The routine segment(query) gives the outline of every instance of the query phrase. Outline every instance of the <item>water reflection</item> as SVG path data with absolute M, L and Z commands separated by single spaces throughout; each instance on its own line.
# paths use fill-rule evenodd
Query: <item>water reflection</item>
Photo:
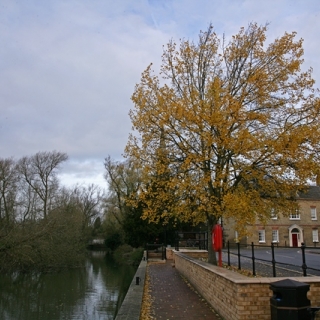
M 128 266 L 118 266 L 110 257 L 106 257 L 103 252 L 91 252 L 83 268 L 68 270 L 55 274 L 17 275 L 11 277 L 5 276 L 0 276 L 0 319 L 7 320 L 33 320 L 37 319 L 42 320 L 61 320 L 80 319 L 78 320 L 114 319 L 117 312 L 124 298 L 135 273 L 135 268 Z

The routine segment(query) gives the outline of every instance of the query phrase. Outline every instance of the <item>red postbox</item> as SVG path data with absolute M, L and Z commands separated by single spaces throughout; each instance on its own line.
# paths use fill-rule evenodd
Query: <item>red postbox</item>
M 213 228 L 212 231 L 212 247 L 214 251 L 219 253 L 219 266 L 222 266 L 222 247 L 223 245 L 222 228 L 220 224 L 216 224 Z

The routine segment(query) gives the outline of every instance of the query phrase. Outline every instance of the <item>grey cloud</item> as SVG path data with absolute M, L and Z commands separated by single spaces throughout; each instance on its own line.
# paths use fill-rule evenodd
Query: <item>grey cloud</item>
M 128 112 L 132 106 L 130 98 L 143 70 L 153 61 L 156 73 L 161 62 L 162 47 L 171 39 L 194 38 L 212 22 L 218 33 L 229 36 L 251 21 L 260 23 L 271 22 L 268 35 L 278 37 L 286 31 L 298 31 L 298 36 L 305 39 L 305 56 L 306 66 L 313 66 L 315 79 L 320 79 L 318 60 L 320 47 L 317 39 L 318 21 L 318 0 L 309 0 L 306 7 L 305 1 L 297 0 L 293 6 L 291 0 L 262 2 L 253 0 L 233 1 L 208 1 L 204 0 L 162 1 L 132 0 L 110 1 L 72 1 L 52 0 L 35 2 L 31 1 L 3 1 L 0 13 L 0 111 L 0 157 L 19 157 L 46 150 L 56 150 L 67 153 L 70 159 L 63 169 L 63 180 L 68 181 L 84 178 L 102 180 L 104 157 L 110 154 L 113 158 L 120 159 L 131 128 Z

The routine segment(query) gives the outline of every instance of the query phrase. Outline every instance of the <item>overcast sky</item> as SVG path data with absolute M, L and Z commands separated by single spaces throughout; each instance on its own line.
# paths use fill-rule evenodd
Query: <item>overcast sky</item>
M 0 0 L 0 158 L 12 157 L 16 159 L 42 151 L 58 151 L 68 153 L 69 159 L 61 169 L 60 181 L 68 186 L 78 183 L 94 183 L 106 188 L 103 161 L 109 155 L 116 160 L 122 160 L 122 154 L 131 130 L 131 124 L 128 113 L 133 106 L 130 98 L 143 70 L 152 62 L 157 70 L 161 61 L 162 47 L 171 39 L 195 39 L 201 30 L 205 30 L 211 22 L 219 35 L 231 36 L 253 21 L 261 24 L 270 23 L 267 36 L 270 41 L 286 32 L 296 31 L 298 38 L 304 38 L 305 68 L 313 67 L 317 88 L 320 80 L 320 0 L 132 0 Z

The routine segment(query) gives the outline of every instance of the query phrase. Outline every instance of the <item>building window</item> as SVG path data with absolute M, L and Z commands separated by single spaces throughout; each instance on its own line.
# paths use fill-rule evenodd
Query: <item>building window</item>
M 319 240 L 318 229 L 314 229 L 313 228 L 312 233 L 313 242 L 319 242 Z
M 311 207 L 310 210 L 311 216 L 311 220 L 317 220 L 317 216 L 316 207 Z
M 259 230 L 259 243 L 265 243 L 265 230 Z
M 279 234 L 278 230 L 272 230 L 272 242 L 277 242 L 278 244 L 279 240 Z
M 278 217 L 275 209 L 271 209 L 271 219 L 276 220 L 278 219 Z
M 300 213 L 298 209 L 297 209 L 295 213 L 291 214 L 290 215 L 290 220 L 300 220 Z

